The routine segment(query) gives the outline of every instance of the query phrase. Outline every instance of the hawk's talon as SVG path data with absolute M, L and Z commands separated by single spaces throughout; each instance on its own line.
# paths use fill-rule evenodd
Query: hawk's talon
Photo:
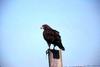
M 47 49 L 46 51 L 46 55 L 49 54 L 49 50 L 51 49 Z

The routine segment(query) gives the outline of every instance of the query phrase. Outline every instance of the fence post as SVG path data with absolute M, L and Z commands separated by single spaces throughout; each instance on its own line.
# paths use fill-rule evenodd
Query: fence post
M 59 50 L 49 49 L 48 51 L 48 55 L 49 67 L 63 67 L 62 60 L 62 54 L 61 50 Z

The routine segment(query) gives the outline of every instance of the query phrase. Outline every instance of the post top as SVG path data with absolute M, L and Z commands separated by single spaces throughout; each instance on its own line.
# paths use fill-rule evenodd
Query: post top
M 48 55 L 49 55 L 51 51 L 53 54 L 53 58 L 58 59 L 60 58 L 59 53 L 60 50 L 50 49 L 48 51 Z

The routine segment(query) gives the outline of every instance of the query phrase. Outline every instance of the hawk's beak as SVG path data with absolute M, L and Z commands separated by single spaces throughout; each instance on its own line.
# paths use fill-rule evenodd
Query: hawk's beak
M 40 27 L 40 29 L 43 29 L 43 27 Z

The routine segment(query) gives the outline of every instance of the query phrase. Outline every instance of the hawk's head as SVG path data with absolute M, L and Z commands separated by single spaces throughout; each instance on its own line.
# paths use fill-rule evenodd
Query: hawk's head
M 49 25 L 45 24 L 43 25 L 42 25 L 41 29 L 47 30 L 45 29 L 51 29 L 51 27 Z

